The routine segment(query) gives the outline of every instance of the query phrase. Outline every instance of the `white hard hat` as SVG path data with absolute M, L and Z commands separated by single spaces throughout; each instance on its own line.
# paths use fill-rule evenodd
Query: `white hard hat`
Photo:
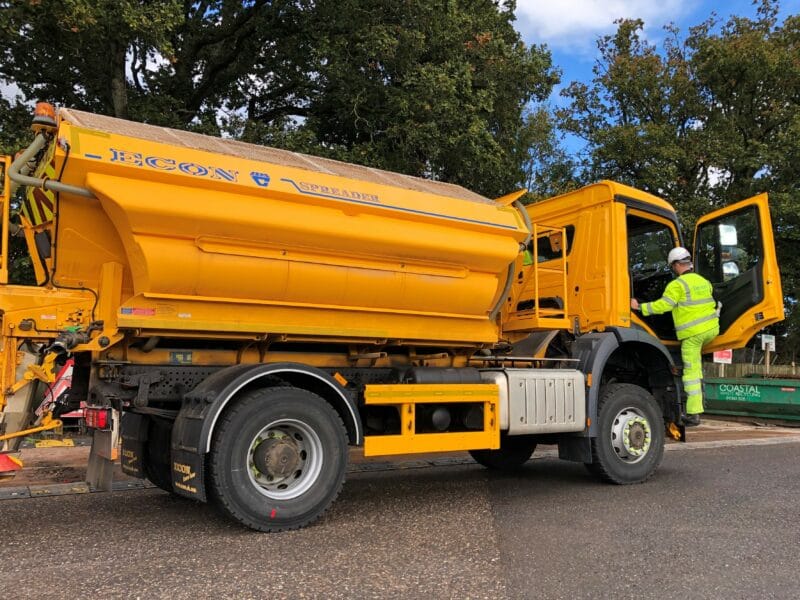
M 691 257 L 690 253 L 685 248 L 681 247 L 676 247 L 671 250 L 668 255 L 667 261 L 668 265 L 672 265 L 674 262 L 683 261 L 690 261 Z

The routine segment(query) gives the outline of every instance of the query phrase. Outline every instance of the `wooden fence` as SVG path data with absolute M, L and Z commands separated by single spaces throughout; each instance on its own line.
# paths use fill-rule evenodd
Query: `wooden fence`
M 717 378 L 721 377 L 728 378 L 739 378 L 746 377 L 753 375 L 767 376 L 765 365 L 761 364 L 742 363 L 738 364 L 717 364 L 708 362 L 704 364 L 704 376 L 707 377 Z M 791 377 L 796 377 L 800 376 L 800 369 L 795 365 L 771 365 L 769 368 L 769 373 L 768 377 L 772 378 Z

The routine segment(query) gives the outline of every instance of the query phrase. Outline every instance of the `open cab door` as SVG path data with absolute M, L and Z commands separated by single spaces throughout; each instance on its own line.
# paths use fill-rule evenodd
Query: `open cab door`
M 720 318 L 720 335 L 704 348 L 704 352 L 744 347 L 759 330 L 784 318 L 783 298 L 767 195 L 762 194 L 706 215 L 699 219 L 695 230 L 694 243 L 695 271 L 710 281 L 713 285 L 715 299 L 723 303 Z

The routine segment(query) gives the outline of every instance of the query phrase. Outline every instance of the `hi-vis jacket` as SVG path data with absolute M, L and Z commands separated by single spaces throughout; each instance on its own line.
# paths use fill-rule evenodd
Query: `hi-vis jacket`
M 643 316 L 672 312 L 677 338 L 681 340 L 703 333 L 719 325 L 715 301 L 712 294 L 713 289 L 711 283 L 701 276 L 693 272 L 687 272 L 670 282 L 666 287 L 662 297 L 655 301 L 641 304 L 640 308 Z

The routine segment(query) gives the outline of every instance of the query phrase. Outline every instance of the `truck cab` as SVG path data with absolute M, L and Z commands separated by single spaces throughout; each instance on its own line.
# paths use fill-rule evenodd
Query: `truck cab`
M 520 259 L 512 293 L 507 304 L 507 331 L 512 335 L 519 323 L 536 318 L 536 311 L 559 310 L 558 316 L 566 319 L 573 335 L 615 328 L 637 329 L 651 336 L 667 347 L 678 347 L 671 315 L 643 316 L 630 310 L 630 298 L 645 302 L 658 299 L 673 276 L 665 258 L 675 246 L 686 246 L 674 208 L 662 199 L 637 189 L 610 181 L 603 181 L 575 191 L 530 205 L 527 209 L 530 219 L 546 231 L 530 242 L 531 264 L 526 266 Z M 758 330 L 783 318 L 783 298 L 766 193 L 706 214 L 698 221 L 694 236 L 695 271 L 712 282 L 716 299 L 721 303 L 720 334 L 704 351 L 711 352 L 719 349 L 743 347 Z

